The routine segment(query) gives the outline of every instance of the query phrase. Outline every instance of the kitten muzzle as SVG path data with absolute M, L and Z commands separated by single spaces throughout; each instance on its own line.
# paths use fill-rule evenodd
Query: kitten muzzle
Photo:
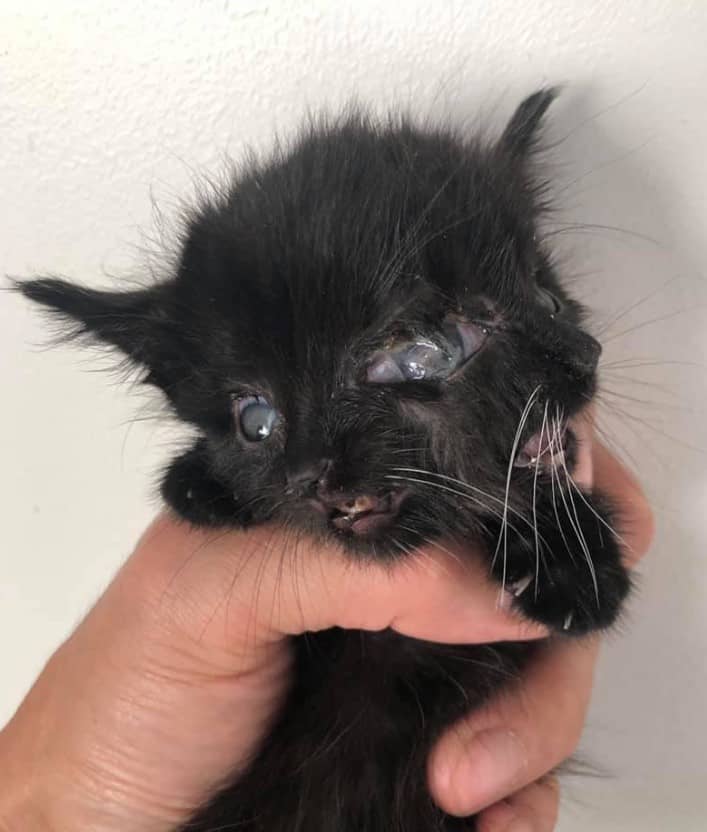
M 370 536 L 391 525 L 398 514 L 406 495 L 405 491 L 397 490 L 378 495 L 356 495 L 337 492 L 319 492 L 316 501 L 318 509 L 326 514 L 329 524 L 339 532 L 359 536 Z

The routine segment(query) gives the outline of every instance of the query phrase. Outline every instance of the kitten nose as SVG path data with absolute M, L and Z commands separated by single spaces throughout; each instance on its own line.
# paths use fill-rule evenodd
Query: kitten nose
M 286 478 L 289 492 L 301 494 L 305 492 L 315 485 L 322 481 L 331 467 L 331 460 L 324 458 L 316 461 L 307 460 L 288 465 L 286 471 Z
M 572 356 L 571 362 L 574 370 L 584 375 L 590 375 L 595 372 L 602 352 L 602 347 L 600 343 L 590 335 L 584 334 L 581 341 L 577 346 Z

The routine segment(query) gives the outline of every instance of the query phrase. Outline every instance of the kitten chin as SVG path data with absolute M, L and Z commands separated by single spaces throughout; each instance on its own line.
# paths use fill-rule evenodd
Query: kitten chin
M 577 637 L 613 625 L 630 587 L 614 531 L 614 508 L 591 484 L 590 438 L 584 414 L 594 395 L 601 347 L 583 327 L 584 310 L 565 290 L 540 226 L 547 199 L 537 153 L 541 123 L 555 93 L 543 89 L 522 102 L 498 139 L 492 142 L 446 129 L 418 128 L 407 118 L 377 123 L 360 111 L 311 122 L 291 146 L 241 168 L 231 183 L 188 215 L 178 266 L 170 278 L 140 290 L 97 291 L 51 277 L 22 282 L 18 289 L 51 312 L 68 337 L 87 340 L 117 351 L 200 437 L 168 466 L 161 481 L 164 500 L 181 516 L 197 525 L 233 527 L 272 521 L 320 539 L 337 540 L 354 558 L 403 559 L 429 541 L 453 539 L 487 552 L 489 574 L 510 593 L 516 612 L 546 625 L 559 637 Z M 294 639 L 295 666 L 290 694 L 277 721 L 244 776 L 220 791 L 183 829 L 193 832 L 236 828 L 245 832 L 425 832 L 474 829 L 474 820 L 448 817 L 432 802 L 425 783 L 426 759 L 432 743 L 450 723 L 517 679 L 541 644 L 435 645 L 398 635 L 333 629 Z

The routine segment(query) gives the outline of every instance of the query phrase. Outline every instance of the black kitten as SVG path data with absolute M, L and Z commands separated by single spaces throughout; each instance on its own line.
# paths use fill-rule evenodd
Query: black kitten
M 354 557 L 401 558 L 426 541 L 441 539 L 477 540 L 488 552 L 490 570 L 513 594 L 519 612 L 562 633 L 580 635 L 612 624 L 629 587 L 605 499 L 576 488 L 571 475 L 583 450 L 576 416 L 593 399 L 600 345 L 581 328 L 582 310 L 561 288 L 550 254 L 537 236 L 544 192 L 532 169 L 538 127 L 554 93 L 540 90 L 521 104 L 498 141 L 492 144 L 442 131 L 419 130 L 403 119 L 378 126 L 359 113 L 310 128 L 292 148 L 240 173 L 228 191 L 193 213 L 174 278 L 140 292 L 99 292 L 49 278 L 25 283 L 22 292 L 75 324 L 70 335 L 88 335 L 117 349 L 146 371 L 146 381 L 161 388 L 178 416 L 197 427 L 202 438 L 166 470 L 162 495 L 182 517 L 201 525 L 234 526 L 271 520 L 340 542 Z M 444 727 L 520 671 L 532 648 L 521 644 L 454 648 L 420 642 L 394 634 L 331 630 L 298 640 L 295 681 L 283 714 L 247 773 L 192 819 L 190 830 L 236 829 L 248 832 L 414 832 L 473 829 L 473 821 L 448 817 L 431 802 L 425 783 L 425 759 L 431 743 Z

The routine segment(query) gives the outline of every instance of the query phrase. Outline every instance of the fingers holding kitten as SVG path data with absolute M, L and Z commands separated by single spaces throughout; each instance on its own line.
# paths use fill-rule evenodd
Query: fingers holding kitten
M 599 441 L 594 440 L 592 450 L 594 477 L 594 487 L 611 498 L 615 506 L 623 551 L 623 559 L 627 566 L 632 567 L 647 553 L 655 535 L 655 518 L 642 486 L 626 466 Z
M 542 778 L 482 812 L 477 821 L 477 832 L 552 832 L 555 828 L 558 816 L 560 794 L 558 782 L 553 776 Z
M 494 805 L 545 776 L 571 754 L 579 740 L 590 695 L 598 644 L 595 638 L 580 644 L 568 642 L 551 645 L 533 664 L 522 684 L 509 689 L 483 708 L 462 719 L 444 733 L 431 752 L 428 764 L 428 780 L 433 797 L 446 812 L 463 817 Z
M 213 643 L 229 649 L 239 643 L 273 642 L 303 632 L 337 627 L 375 631 L 390 628 L 415 638 L 446 643 L 481 643 L 542 638 L 548 634 L 544 627 L 522 619 L 510 610 L 497 586 L 491 582 L 484 558 L 472 548 L 464 550 L 429 546 L 408 559 L 392 564 L 353 561 L 334 545 L 326 545 L 294 536 L 277 527 L 259 526 L 240 531 L 197 529 L 164 514 L 148 530 L 126 568 L 150 573 L 149 581 L 141 580 L 141 586 L 152 586 L 152 599 L 166 611 L 172 606 L 179 613 L 178 628 L 199 632 L 201 646 Z M 184 609 L 189 610 L 195 621 L 184 622 Z
M 578 642 L 557 642 L 549 645 L 530 668 L 522 683 L 510 689 L 481 710 L 463 719 L 443 734 L 433 749 L 428 762 L 428 780 L 434 798 L 446 812 L 462 816 L 483 810 L 478 823 L 481 832 L 499 832 L 511 823 L 525 823 L 528 829 L 553 829 L 557 799 L 551 788 L 539 786 L 545 775 L 570 755 L 579 739 L 591 691 L 594 667 L 598 650 L 598 639 L 591 638 Z M 589 433 L 586 440 L 592 443 L 591 476 L 587 484 L 607 495 L 617 510 L 623 560 L 628 567 L 635 566 L 648 550 L 655 530 L 652 512 L 642 488 L 625 466 Z M 535 819 L 528 820 L 528 811 Z
M 574 422 L 573 429 L 577 445 L 576 465 L 572 473 L 574 481 L 583 489 L 590 492 L 595 490 L 609 497 L 616 511 L 625 566 L 633 567 L 645 555 L 655 537 L 655 522 L 653 513 L 643 488 L 629 468 L 596 437 L 596 409 L 592 406 L 585 410 Z

